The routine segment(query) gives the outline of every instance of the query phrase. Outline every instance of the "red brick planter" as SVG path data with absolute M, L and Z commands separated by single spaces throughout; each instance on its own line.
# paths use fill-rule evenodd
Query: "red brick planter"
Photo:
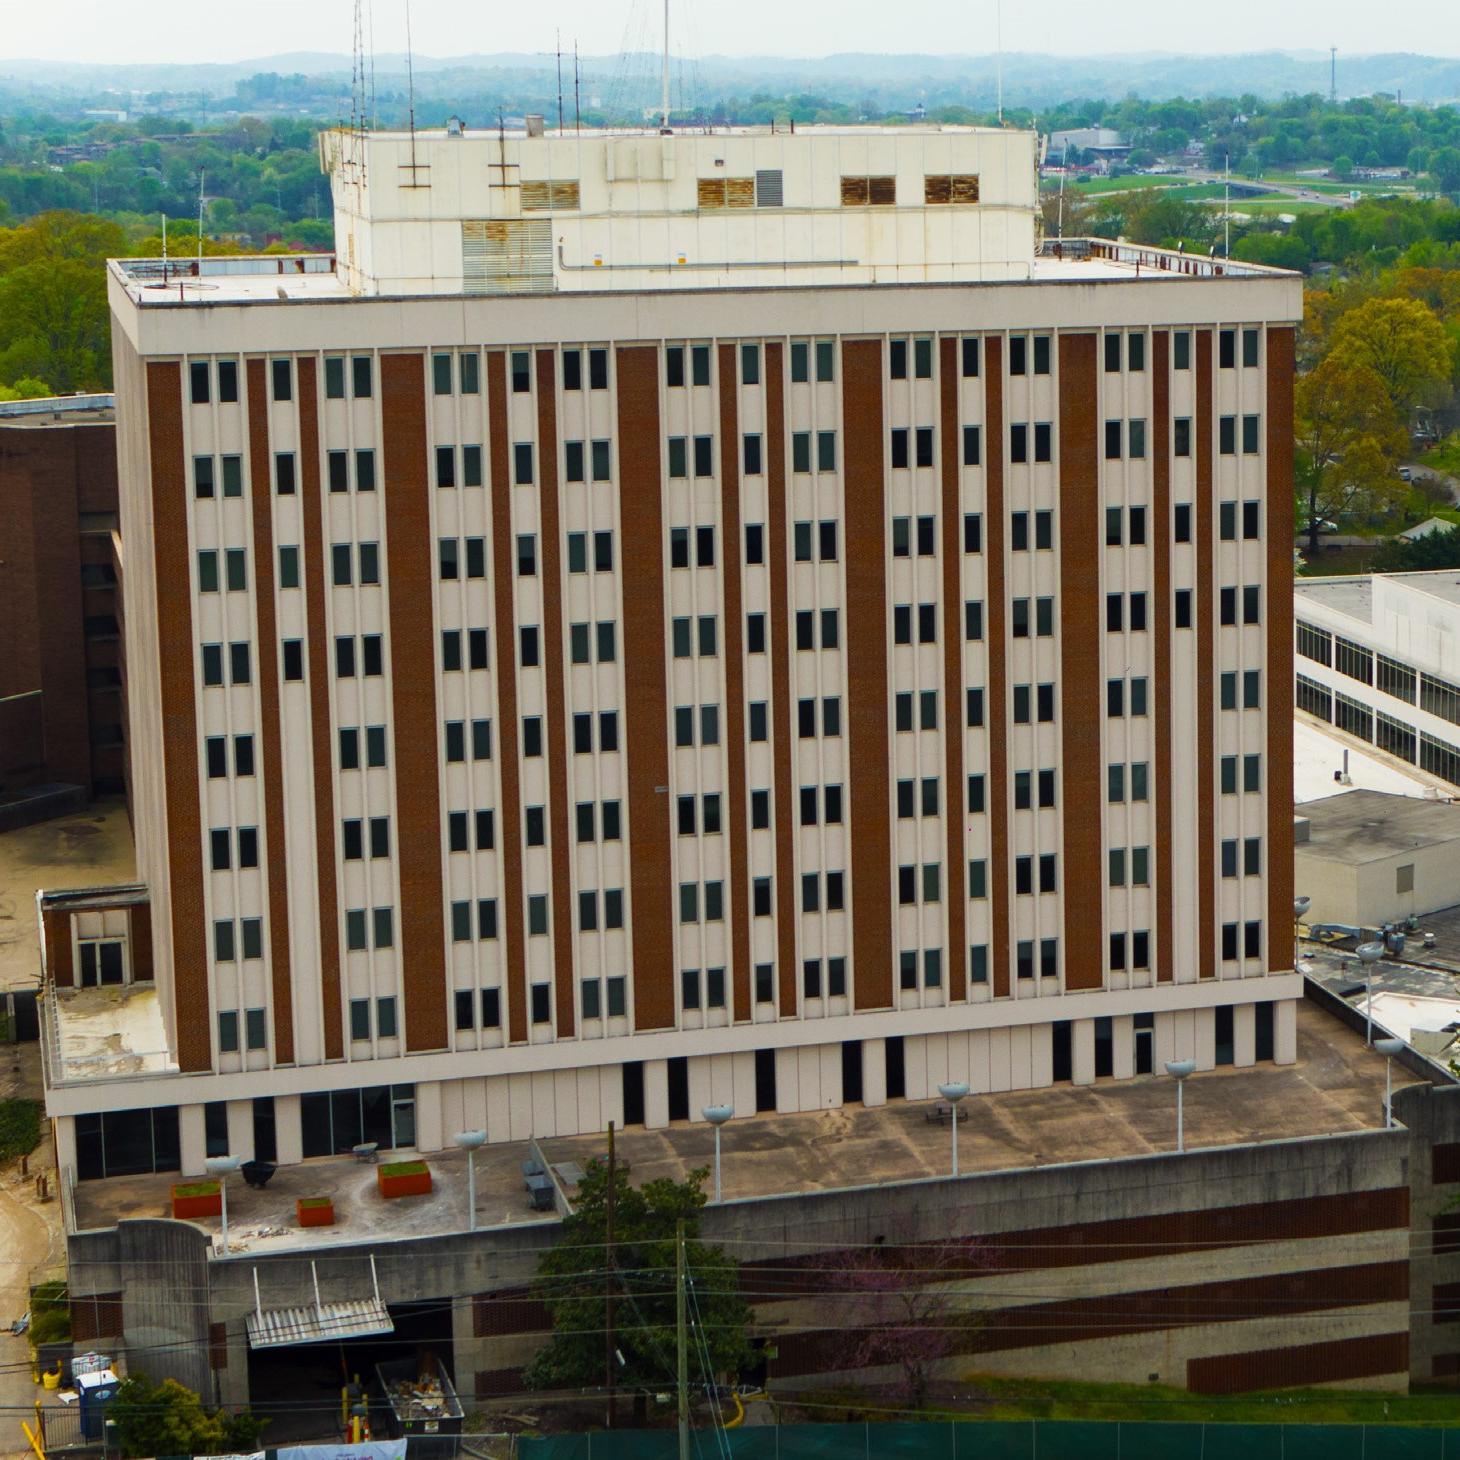
M 326 1198 L 296 1198 L 296 1215 L 299 1227 L 309 1227 L 332 1226 L 335 1221 L 332 1199 Z
M 183 1220 L 220 1216 L 222 1203 L 221 1191 L 217 1182 L 213 1181 L 174 1184 L 171 1188 L 172 1215 L 174 1219 Z
M 380 1197 L 388 1199 L 414 1195 L 429 1194 L 432 1190 L 432 1178 L 428 1165 L 423 1161 L 409 1161 L 381 1165 L 377 1167 L 377 1184 Z

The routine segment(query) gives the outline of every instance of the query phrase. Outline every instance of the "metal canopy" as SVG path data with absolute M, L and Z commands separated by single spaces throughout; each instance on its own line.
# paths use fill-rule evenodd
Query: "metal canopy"
M 320 1298 L 316 1265 L 311 1261 L 314 1295 L 314 1304 L 265 1310 L 261 1307 L 257 1269 L 253 1269 L 256 1309 L 246 1316 L 246 1328 L 251 1349 L 262 1349 L 387 1334 L 394 1331 L 393 1318 L 380 1298 L 373 1254 L 371 1267 L 374 1292 L 372 1297 L 351 1300 L 324 1302 Z

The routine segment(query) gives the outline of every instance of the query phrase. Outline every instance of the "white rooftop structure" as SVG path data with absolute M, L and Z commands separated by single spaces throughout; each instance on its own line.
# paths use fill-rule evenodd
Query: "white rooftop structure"
M 973 128 L 885 128 L 739 129 L 708 132 L 471 132 L 455 124 L 446 130 L 402 132 L 329 131 L 320 137 L 321 165 L 331 178 L 340 277 L 359 294 L 513 293 L 747 285 L 998 280 L 1028 277 L 1035 252 L 1037 138 L 1032 132 Z

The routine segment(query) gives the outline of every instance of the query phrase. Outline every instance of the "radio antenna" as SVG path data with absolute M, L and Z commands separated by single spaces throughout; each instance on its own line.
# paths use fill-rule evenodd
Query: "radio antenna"
M 661 76 L 661 129 L 665 132 L 669 131 L 670 115 L 669 86 L 669 52 L 670 0 L 664 0 L 663 46 Z
M 575 37 L 574 44 L 574 88 L 575 110 L 575 133 L 581 133 L 580 82 L 578 44 Z
M 562 52 L 560 31 L 558 31 L 556 49 L 557 78 L 558 120 L 558 134 L 562 136 L 564 125 L 564 113 L 562 67 Z
M 408 84 L 408 117 L 410 138 L 412 185 L 419 183 L 416 152 L 416 132 L 414 110 L 413 55 L 411 33 L 411 13 L 410 0 L 405 0 Z

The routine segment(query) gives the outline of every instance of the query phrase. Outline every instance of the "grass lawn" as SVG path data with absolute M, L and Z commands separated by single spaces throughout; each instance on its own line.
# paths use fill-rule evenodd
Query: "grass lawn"
M 995 1420 L 1057 1419 L 1186 1422 L 1212 1421 L 1243 1422 L 1454 1424 L 1460 1403 L 1453 1390 L 1403 1395 L 1377 1391 L 1322 1389 L 1285 1390 L 1280 1393 L 1231 1396 L 1200 1396 L 1160 1385 L 1123 1385 L 996 1378 L 973 1374 L 959 1386 L 987 1397 L 973 1412 L 977 1418 Z
M 1083 194 L 1097 194 L 1178 187 L 1182 186 L 1182 176 L 1178 174 L 1168 175 L 1131 175 L 1112 177 L 1098 177 L 1078 180 L 1066 179 L 1067 191 Z M 1057 192 L 1059 185 L 1058 178 L 1046 180 L 1046 186 Z
M 9 1161 L 34 1150 L 39 1143 L 40 1137 L 41 1102 L 31 1099 L 14 1098 L 0 1100 L 0 1162 Z

